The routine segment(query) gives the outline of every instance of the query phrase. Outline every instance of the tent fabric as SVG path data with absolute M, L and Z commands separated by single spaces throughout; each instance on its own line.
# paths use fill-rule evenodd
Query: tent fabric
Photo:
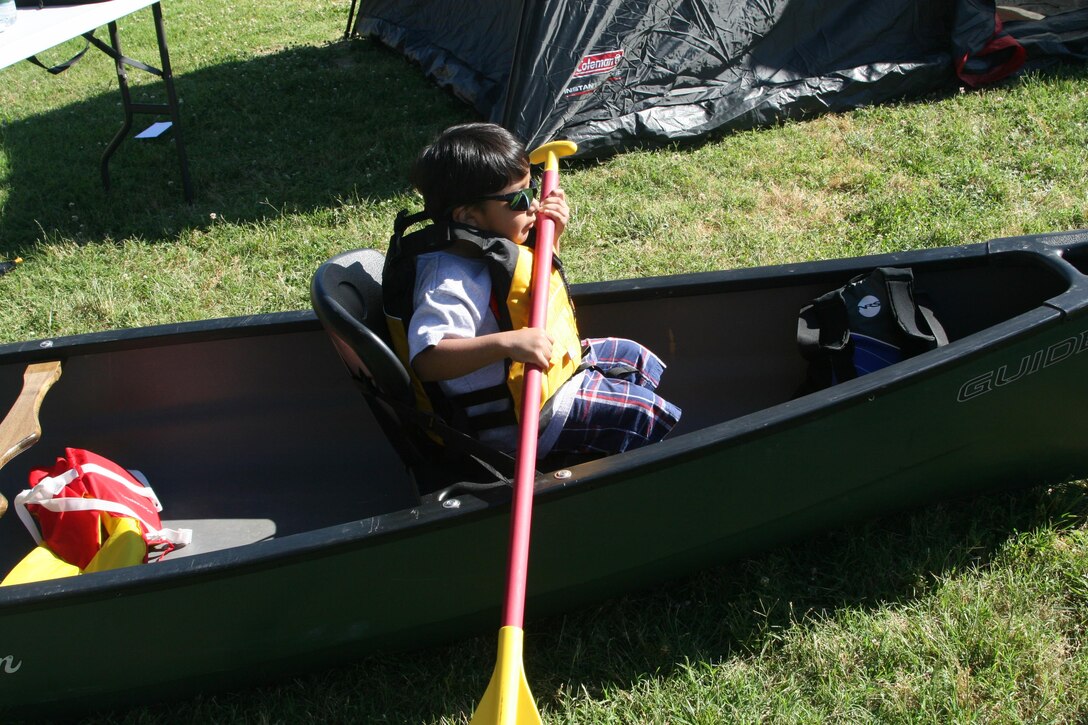
M 604 156 L 626 148 L 699 138 L 714 132 L 765 126 L 775 122 L 923 94 L 954 85 L 993 82 L 1029 64 L 1065 57 L 1082 60 L 1088 44 L 1088 17 L 1080 11 L 1038 21 L 999 23 L 993 0 L 617 0 L 477 0 L 474 4 L 444 0 L 360 0 L 354 32 L 375 38 L 419 63 L 428 76 L 473 106 L 482 118 L 504 125 L 533 146 L 558 137 L 577 142 L 580 156 Z

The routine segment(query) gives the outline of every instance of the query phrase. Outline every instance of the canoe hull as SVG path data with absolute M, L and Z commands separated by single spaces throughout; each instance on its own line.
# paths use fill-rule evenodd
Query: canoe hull
M 152 700 L 280 672 L 298 671 L 385 650 L 409 648 L 490 631 L 498 623 L 509 520 L 508 496 L 459 494 L 446 501 L 398 502 L 397 467 L 314 322 L 308 315 L 265 318 L 248 366 L 232 366 L 214 398 L 265 388 L 304 398 L 291 407 L 311 413 L 279 418 L 270 402 L 234 397 L 229 407 L 248 407 L 233 423 L 224 413 L 205 431 L 191 391 L 213 383 L 180 349 L 127 340 L 128 352 L 97 338 L 56 345 L 75 374 L 65 378 L 43 410 L 44 442 L 106 447 L 141 466 L 141 450 L 179 451 L 199 443 L 203 452 L 179 472 L 158 471 L 164 503 L 209 465 L 241 460 L 225 475 L 244 479 L 248 455 L 291 457 L 290 440 L 311 437 L 298 464 L 259 467 L 261 477 L 279 469 L 286 484 L 269 480 L 268 495 L 296 497 L 296 508 L 337 506 L 352 489 L 330 488 L 329 480 L 378 474 L 394 486 L 358 486 L 359 496 L 380 499 L 385 512 L 310 531 L 302 520 L 265 541 L 143 567 L 0 590 L 0 703 L 15 712 L 131 702 L 135 688 Z M 828 390 L 695 429 L 652 447 L 543 474 L 537 483 L 527 613 L 534 618 L 653 584 L 846 522 L 1003 486 L 1050 483 L 1088 475 L 1088 289 L 1076 270 L 1063 270 L 1062 293 L 952 345 Z M 98 389 L 122 390 L 100 378 L 113 368 L 121 381 L 141 369 L 161 370 L 170 357 L 181 367 L 170 371 L 177 400 L 163 408 L 171 386 L 155 385 L 160 403 L 147 402 L 146 424 L 113 430 L 87 375 L 98 375 Z M 147 643 L 147 656 L 116 656 L 109 667 L 81 667 L 79 681 L 28 687 L 76 662 L 116 650 L 130 636 Z M 605 285 L 579 310 L 590 325 L 611 317 L 606 308 L 630 306 L 630 298 Z M 875 260 L 794 270 L 792 274 L 841 277 Z M 202 332 L 185 345 L 208 346 L 208 365 L 230 356 Z M 260 517 L 260 506 L 221 498 L 238 519 Z M 10 378 L 34 353 L 9 350 L 2 378 Z M 256 329 L 238 322 L 237 329 L 215 331 L 225 346 Z M 741 274 L 731 285 L 759 287 L 758 273 Z M 897 256 L 898 263 L 930 264 L 932 255 Z M 971 259 L 989 250 L 965 247 L 953 256 Z M 192 430 L 178 422 L 174 441 L 165 424 L 189 416 Z M 292 393 L 289 382 L 305 374 L 315 379 Z M 17 485 L 6 470 L 1 478 L 5 494 Z M 262 377 L 254 387 L 242 382 L 246 375 Z M 668 346 L 668 332 L 651 344 Z

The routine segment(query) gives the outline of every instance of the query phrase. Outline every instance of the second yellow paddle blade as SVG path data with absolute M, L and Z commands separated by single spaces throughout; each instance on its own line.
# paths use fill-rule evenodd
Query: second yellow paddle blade
M 469 725 L 537 725 L 542 722 L 528 685 L 522 661 L 523 629 L 506 625 L 499 630 L 498 659 L 491 679 L 483 697 L 471 720 Z

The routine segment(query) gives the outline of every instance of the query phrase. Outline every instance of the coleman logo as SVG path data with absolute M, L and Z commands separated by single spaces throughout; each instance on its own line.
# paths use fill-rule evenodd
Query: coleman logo
M 22 662 L 15 662 L 13 655 L 8 655 L 0 659 L 0 670 L 5 674 L 14 674 L 21 668 Z
M 965 382 L 960 388 L 957 398 L 957 402 L 965 402 L 1004 386 L 1009 385 L 1050 366 L 1064 361 L 1088 349 L 1088 329 L 1080 333 L 1055 343 L 1044 349 L 1038 350 L 1023 356 L 1017 363 L 1003 365 L 974 377 Z
M 624 51 L 620 49 L 587 55 L 582 58 L 578 64 L 573 75 L 575 78 L 608 73 L 615 69 L 624 56 Z

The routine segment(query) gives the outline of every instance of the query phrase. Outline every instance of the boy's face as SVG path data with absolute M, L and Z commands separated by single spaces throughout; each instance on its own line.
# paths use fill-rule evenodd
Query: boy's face
M 483 200 L 467 207 L 462 207 L 464 217 L 460 220 L 468 223 L 480 229 L 492 232 L 508 239 L 519 245 L 525 243 L 535 223 L 538 202 L 535 198 L 527 211 L 518 211 L 511 209 L 508 202 L 500 200 Z M 527 173 L 523 178 L 495 192 L 495 195 L 512 193 L 530 187 L 531 175 Z

